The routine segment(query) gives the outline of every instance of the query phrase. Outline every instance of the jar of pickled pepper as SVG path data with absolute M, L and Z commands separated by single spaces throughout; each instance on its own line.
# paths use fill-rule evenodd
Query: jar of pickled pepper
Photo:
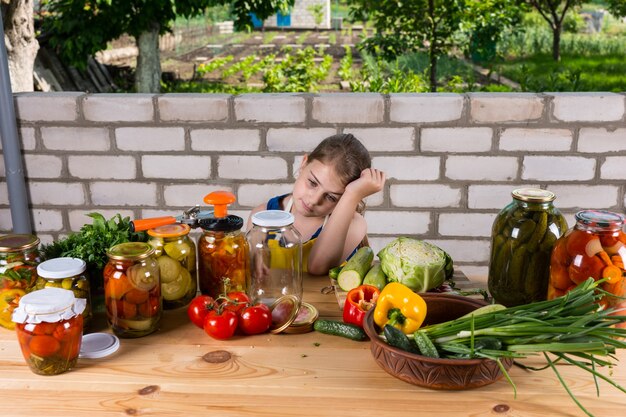
M 235 202 L 235 196 L 231 193 L 223 191 L 217 191 L 207 195 L 204 199 L 205 203 L 214 206 L 214 218 L 201 219 L 199 223 L 203 231 L 198 240 L 198 276 L 200 291 L 204 294 L 215 298 L 231 291 L 241 291 L 246 292 L 249 284 L 249 248 L 247 240 L 241 230 L 243 226 L 243 218 L 233 215 L 227 215 L 227 205 Z
M 145 336 L 157 330 L 162 312 L 162 304 L 159 266 L 154 256 L 154 249 L 150 244 L 142 242 L 126 242 L 114 246 L 106 252 L 109 260 L 103 271 L 105 296 L 105 306 L 109 323 L 116 336 L 128 338 Z
M 626 307 L 626 272 L 625 268 L 626 260 L 626 234 L 624 230 L 625 219 L 623 215 L 609 211 L 599 210 L 583 210 L 575 214 L 576 225 L 557 241 L 551 256 L 550 277 L 547 295 L 549 300 L 561 296 L 590 277 L 596 280 L 603 278 L 607 280 L 600 285 L 601 289 L 613 295 L 604 295 L 599 303 L 607 307 Z
M 533 188 L 523 188 L 512 191 L 513 200 L 497 216 L 493 224 L 488 282 L 489 291 L 497 302 L 509 307 L 545 300 L 549 278 L 550 256 L 555 242 L 567 229 L 567 222 L 558 209 L 554 207 L 553 202 L 556 197 L 554 193 L 546 190 Z
M 183 224 L 171 224 L 150 229 L 147 234 L 152 237 L 148 241 L 155 249 L 155 255 L 160 269 L 161 291 L 164 309 L 173 309 L 187 305 L 196 295 L 197 287 L 196 258 L 196 247 L 194 242 L 189 238 L 190 226 Z
M 31 288 L 35 283 L 37 276 L 36 270 L 37 266 L 40 262 L 40 257 L 38 247 L 40 240 L 36 236 L 28 234 L 15 234 L 0 236 L 0 326 L 13 330 L 16 324 L 11 320 L 11 314 L 19 302 L 20 297 L 24 296 Z
M 36 374 L 45 375 L 56 375 L 67 371 L 76 365 L 81 346 L 83 326 L 83 318 L 82 313 L 86 305 L 86 300 L 81 298 L 75 298 L 74 293 L 68 290 L 50 287 L 32 292 L 22 297 L 18 306 L 13 313 L 13 319 L 16 323 L 16 333 L 24 357 L 31 370 Z
M 83 324 L 84 328 L 88 328 L 90 324 L 92 316 L 90 288 L 89 281 L 86 274 L 86 262 L 81 259 L 68 257 L 61 257 L 52 259 L 45 261 L 38 265 L 37 270 L 38 277 L 33 289 L 38 290 L 49 287 L 61 288 L 72 291 L 76 298 L 81 298 L 86 300 L 86 306 L 83 312 Z

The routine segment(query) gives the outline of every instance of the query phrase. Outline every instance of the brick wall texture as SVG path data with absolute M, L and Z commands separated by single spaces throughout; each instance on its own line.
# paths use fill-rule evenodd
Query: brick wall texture
M 389 178 L 383 192 L 368 198 L 366 214 L 371 245 L 377 250 L 399 234 L 429 240 L 449 251 L 459 265 L 465 265 L 468 271 L 484 271 L 488 261 L 490 228 L 498 211 L 511 201 L 511 190 L 524 186 L 544 187 L 557 193 L 555 204 L 573 226 L 573 216 L 579 209 L 598 208 L 624 213 L 626 205 L 626 94 L 609 93 L 517 94 L 252 94 L 236 96 L 199 94 L 129 95 L 66 93 L 21 93 L 14 97 L 34 230 L 43 242 L 50 242 L 91 221 L 85 214 L 96 210 L 109 217 L 118 212 L 134 218 L 180 213 L 185 208 L 203 203 L 203 196 L 214 190 L 231 190 L 238 198 L 231 211 L 246 218 L 251 208 L 275 195 L 289 192 L 303 155 L 324 138 L 335 133 L 354 133 L 371 152 L 374 167 L 385 170 Z M 4 163 L 0 158 L 0 233 L 10 233 L 12 226 Z

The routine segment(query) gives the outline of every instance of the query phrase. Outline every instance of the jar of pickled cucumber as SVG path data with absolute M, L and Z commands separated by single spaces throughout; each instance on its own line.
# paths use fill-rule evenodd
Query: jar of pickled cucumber
M 36 236 L 28 234 L 14 234 L 8 235 L 0 236 L 0 326 L 10 329 L 15 329 L 15 324 L 11 320 L 12 311 L 17 307 L 20 297 L 24 296 L 31 288 L 35 283 L 37 277 L 36 268 L 40 261 L 40 257 L 38 247 L 40 241 Z
M 157 330 L 162 313 L 162 304 L 159 265 L 154 255 L 155 250 L 150 244 L 142 242 L 126 242 L 114 246 L 106 252 L 109 260 L 103 271 L 105 298 L 105 305 L 108 321 L 114 333 L 118 336 L 123 338 L 142 337 Z
M 567 229 L 566 219 L 553 204 L 556 195 L 550 191 L 533 188 L 523 188 L 512 191 L 513 200 L 497 215 L 492 228 L 491 250 L 488 281 L 488 287 L 491 294 L 497 302 L 510 307 L 546 299 L 549 278 L 550 258 L 552 249 L 557 240 Z
M 241 230 L 243 226 L 243 218 L 233 215 L 227 215 L 227 205 L 235 201 L 235 196 L 231 193 L 219 191 L 207 195 L 204 200 L 208 204 L 214 205 L 214 218 L 201 219 L 199 223 L 203 231 L 198 240 L 198 279 L 201 292 L 214 298 L 232 291 L 241 291 L 246 292 L 249 284 L 249 249 L 247 240 Z
M 601 210 L 583 210 L 575 214 L 576 225 L 557 241 L 551 256 L 550 277 L 547 295 L 549 300 L 563 295 L 577 285 L 591 277 L 595 280 L 606 279 L 599 287 L 607 293 L 599 301 L 602 306 L 615 308 L 626 307 L 626 240 L 626 234 L 624 230 L 625 218 L 622 214 Z
M 83 330 L 83 312 L 86 305 L 86 300 L 82 298 L 76 298 L 71 290 L 50 287 L 28 293 L 20 299 L 19 305 L 13 313 L 13 319 L 16 323 L 16 333 L 24 357 L 31 370 L 36 374 L 45 375 L 56 375 L 67 371 L 76 365 L 80 350 Z
M 90 287 L 86 272 L 86 263 L 82 259 L 66 257 L 52 259 L 45 261 L 38 265 L 37 270 L 38 277 L 34 287 L 35 290 L 51 287 L 61 288 L 72 291 L 76 298 L 82 298 L 86 300 L 86 306 L 83 312 L 83 324 L 84 328 L 88 328 L 92 318 Z
M 159 265 L 161 285 L 161 291 L 164 309 L 173 309 L 187 305 L 196 295 L 197 287 L 196 258 L 196 245 L 189 237 L 190 226 L 183 224 L 173 224 L 157 227 L 148 231 L 150 238 L 149 242 L 155 249 L 155 256 Z

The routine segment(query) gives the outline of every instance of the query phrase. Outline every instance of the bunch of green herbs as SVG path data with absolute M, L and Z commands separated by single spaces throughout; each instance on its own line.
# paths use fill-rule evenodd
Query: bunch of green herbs
M 438 356 L 455 359 L 484 358 L 496 361 L 505 377 L 517 392 L 515 385 L 501 362 L 503 358 L 521 359 L 536 355 L 543 355 L 547 364 L 544 368 L 534 368 L 515 363 L 527 369 L 536 370 L 551 368 L 572 399 L 587 415 L 592 416 L 576 398 L 566 384 L 555 366 L 558 361 L 576 366 L 593 375 L 597 392 L 599 392 L 597 377 L 604 380 L 626 394 L 626 389 L 596 370 L 597 366 L 612 366 L 617 359 L 614 355 L 617 348 L 626 348 L 626 328 L 614 327 L 626 322 L 626 313 L 612 308 L 604 309 L 596 302 L 604 295 L 613 296 L 601 290 L 599 285 L 604 280 L 594 281 L 591 277 L 561 298 L 502 309 L 482 309 L 483 313 L 471 314 L 452 321 L 427 326 L 417 331 L 420 339 L 427 336 L 435 347 Z

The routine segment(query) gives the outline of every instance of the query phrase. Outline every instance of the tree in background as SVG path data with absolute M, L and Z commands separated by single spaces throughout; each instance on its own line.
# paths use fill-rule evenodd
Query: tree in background
M 263 20 L 280 10 L 284 10 L 293 5 L 295 0 L 102 0 L 44 0 L 43 5 L 49 14 L 43 23 L 43 30 L 49 34 L 51 44 L 67 62 L 79 68 L 84 68 L 88 57 L 106 48 L 108 42 L 113 40 L 124 34 L 128 34 L 134 37 L 138 48 L 138 53 L 135 80 L 136 91 L 142 93 L 154 93 L 160 91 L 161 72 L 159 46 L 159 35 L 171 30 L 171 25 L 177 16 L 188 18 L 202 14 L 208 6 L 231 4 L 235 21 L 235 27 L 239 30 L 252 29 L 251 12 Z
M 6 46 L 9 71 L 11 80 L 11 87 L 13 92 L 33 91 L 34 87 L 33 78 L 33 68 L 39 45 L 34 33 L 33 6 L 32 0 L 0 0 L 2 19 L 5 35 L 4 41 Z
M 388 60 L 392 60 L 401 55 L 411 52 L 416 52 L 426 48 L 428 52 L 428 67 L 430 90 L 433 92 L 437 91 L 437 64 L 438 58 L 447 53 L 453 43 L 452 37 L 458 30 L 463 16 L 466 0 L 350 0 L 351 14 L 356 21 L 363 16 L 368 16 L 373 22 L 377 33 L 364 41 L 362 45 L 368 52 L 379 55 Z
M 626 17 L 626 0 L 606 0 L 608 7 L 609 10 L 614 16 L 619 17 Z

